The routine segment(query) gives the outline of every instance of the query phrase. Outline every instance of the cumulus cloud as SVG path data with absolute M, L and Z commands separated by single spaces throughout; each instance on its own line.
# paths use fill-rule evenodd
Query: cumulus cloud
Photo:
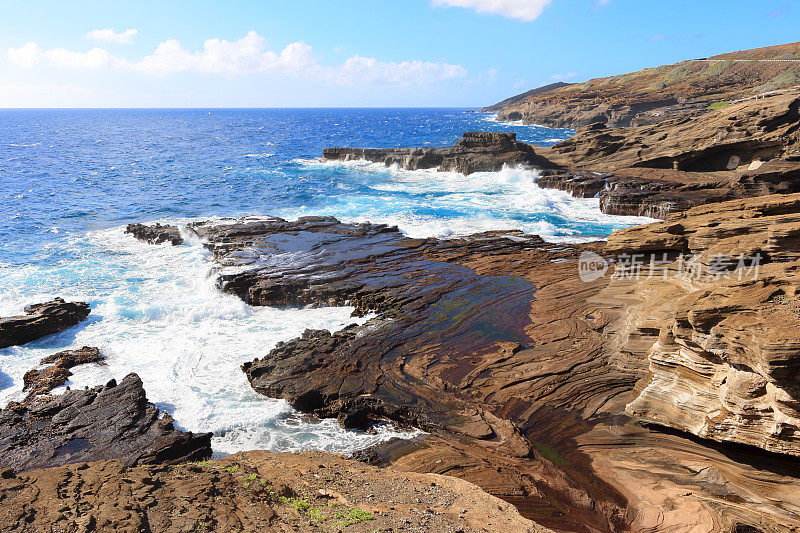
M 104 42 L 119 44 L 124 44 L 131 43 L 133 39 L 138 33 L 138 29 L 129 29 L 119 33 L 115 32 L 113 29 L 96 29 L 87 33 L 85 37 L 88 39 Z
M 231 41 L 216 38 L 207 40 L 199 51 L 185 48 L 178 40 L 171 39 L 160 43 L 152 53 L 137 60 L 128 60 L 114 55 L 103 49 L 95 48 L 87 52 L 68 51 L 62 48 L 44 51 L 35 43 L 28 43 L 19 48 L 8 50 L 8 57 L 16 65 L 29 68 L 42 62 L 61 67 L 93 69 L 107 68 L 132 71 L 150 75 L 163 76 L 187 72 L 233 76 L 257 73 L 279 73 L 333 84 L 348 85 L 362 84 L 407 86 L 427 84 L 464 76 L 468 73 L 462 66 L 445 63 L 419 61 L 383 62 L 373 58 L 356 55 L 335 66 L 322 65 L 315 56 L 311 46 L 301 42 L 291 43 L 279 52 L 268 49 L 265 39 L 253 30 L 239 40 Z
M 540 16 L 544 8 L 550 4 L 552 0 L 432 0 L 433 6 L 454 7 L 459 7 L 473 9 L 480 13 L 493 13 L 521 20 L 527 22 L 531 22 Z
M 35 42 L 29 42 L 24 45 L 16 49 L 12 48 L 8 50 L 8 56 L 10 61 L 15 64 L 22 67 L 29 68 L 34 66 L 39 63 L 42 55 L 41 51 Z

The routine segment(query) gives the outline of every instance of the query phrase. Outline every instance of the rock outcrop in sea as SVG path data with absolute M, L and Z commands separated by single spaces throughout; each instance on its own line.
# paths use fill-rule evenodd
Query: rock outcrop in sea
M 392 165 L 396 164 L 403 168 L 412 170 L 423 169 L 436 169 L 440 171 L 453 171 L 468 174 L 479 172 L 501 170 L 504 165 L 526 165 L 538 168 L 549 168 L 553 166 L 549 161 L 537 155 L 531 145 L 517 141 L 515 133 L 473 132 L 466 132 L 455 145 L 447 147 L 393 148 L 386 149 L 372 148 L 328 148 L 323 151 L 323 159 L 344 161 L 355 160 L 364 160 Z
M 148 225 L 137 223 L 135 224 L 128 224 L 124 233 L 133 235 L 135 238 L 151 244 L 161 244 L 167 242 L 173 245 L 179 245 L 184 242 L 183 238 L 178 227 L 173 225 L 164 225 L 157 223 Z
M 89 304 L 82 302 L 66 302 L 61 298 L 56 298 L 51 301 L 43 303 L 30 305 L 24 309 L 25 315 L 0 318 L 0 348 L 25 344 L 51 334 L 57 333 L 75 325 L 88 317 L 90 310 Z

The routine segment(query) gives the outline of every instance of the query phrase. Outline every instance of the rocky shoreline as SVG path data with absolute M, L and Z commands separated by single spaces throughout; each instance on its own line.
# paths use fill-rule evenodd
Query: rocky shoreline
M 789 92 L 727 106 L 692 119 L 676 118 L 624 129 L 595 123 L 549 149 L 518 142 L 513 134 L 468 132 L 452 147 L 383 149 L 331 148 L 323 152 L 326 160 L 362 159 L 406 168 L 475 173 L 519 164 L 540 170 L 539 186 L 562 189 L 580 197 L 598 197 L 604 213 L 652 216 L 662 221 L 614 232 L 605 243 L 554 244 L 518 231 L 496 231 L 449 239 L 413 239 L 384 224 L 345 223 L 331 217 L 305 217 L 292 221 L 270 216 L 226 218 L 178 226 L 131 224 L 125 233 L 153 245 L 179 245 L 199 238 L 210 253 L 218 288 L 253 306 L 312 307 L 351 305 L 364 321 L 334 332 L 310 328 L 299 337 L 270 348 L 240 367 L 255 392 L 288 401 L 295 409 L 363 431 L 384 420 L 426 431 L 413 439 L 393 439 L 346 458 L 326 453 L 282 454 L 249 451 L 211 462 L 211 435 L 182 431 L 149 400 L 137 374 L 96 387 L 54 394 L 77 364 L 102 364 L 103 353 L 91 346 L 54 353 L 24 376 L 24 399 L 0 409 L 0 512 L 9 529 L 113 530 L 302 529 L 481 531 L 800 531 L 800 226 L 800 93 Z M 90 314 L 88 303 L 57 300 L 27 307 L 24 315 L 0 319 L 0 347 L 20 345 L 75 326 Z

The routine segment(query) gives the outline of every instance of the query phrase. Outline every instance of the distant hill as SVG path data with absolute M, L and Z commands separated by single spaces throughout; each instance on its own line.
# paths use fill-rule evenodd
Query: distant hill
M 570 83 L 562 82 L 556 82 L 536 88 L 506 99 L 491 106 L 486 107 L 481 111 L 490 112 L 494 112 L 528 97 L 544 93 L 552 90 L 571 85 Z
M 678 116 L 692 116 L 706 111 L 711 107 L 724 106 L 731 100 L 800 85 L 800 43 L 786 44 L 722 54 L 706 58 L 693 59 L 616 76 L 593 79 L 582 83 L 564 84 L 560 87 L 546 86 L 505 100 L 484 109 L 498 113 L 499 120 L 520 120 L 559 127 L 574 127 L 600 122 L 613 126 L 624 126 L 651 123 Z

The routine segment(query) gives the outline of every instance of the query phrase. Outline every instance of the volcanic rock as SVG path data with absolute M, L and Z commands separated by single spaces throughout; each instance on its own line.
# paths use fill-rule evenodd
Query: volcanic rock
M 69 369 L 81 364 L 97 362 L 102 359 L 98 348 L 85 346 L 79 349 L 59 352 L 42 359 L 41 364 L 52 364 L 44 369 L 33 369 L 25 373 L 23 380 L 23 391 L 30 391 L 25 400 L 26 404 L 36 397 L 47 393 L 57 387 L 65 384 L 67 380 L 72 374 Z
M 504 165 L 525 165 L 537 168 L 553 168 L 550 162 L 536 154 L 532 146 L 518 141 L 514 133 L 466 132 L 455 145 L 446 147 L 396 148 L 381 149 L 359 148 L 327 148 L 322 152 L 325 160 L 366 160 L 390 165 L 397 164 L 402 168 L 411 170 L 435 168 L 441 171 L 455 171 L 466 175 L 476 172 L 501 170 Z
M 667 120 L 653 126 L 609 128 L 599 124 L 578 131 L 573 138 L 549 148 L 537 149 L 541 155 L 570 170 L 546 170 L 538 181 L 540 186 L 566 190 L 577 196 L 599 196 L 601 211 L 608 214 L 647 216 L 658 218 L 702 204 L 770 194 L 800 192 L 800 114 L 800 93 L 794 91 L 731 105 L 692 120 L 682 119 Z
M 0 412 L 0 465 L 20 471 L 87 461 L 115 459 L 126 465 L 147 464 L 173 464 L 206 458 L 211 455 L 210 433 L 195 434 L 174 429 L 172 418 L 167 414 L 162 415 L 156 407 L 147 401 L 141 380 L 136 374 L 129 374 L 118 384 L 113 380 L 106 385 L 84 390 L 70 390 L 59 396 L 41 397 L 29 405 L 11 404 Z
M 181 245 L 184 241 L 177 226 L 169 225 L 163 225 L 159 223 L 151 225 L 137 223 L 127 225 L 125 232 L 127 234 L 131 234 L 138 239 L 153 244 L 160 244 L 168 242 L 174 245 Z
M 90 310 L 89 304 L 82 302 L 66 302 L 61 298 L 56 298 L 51 301 L 39 304 L 30 305 L 24 309 L 26 315 L 0 318 L 0 348 L 24 344 L 48 335 L 60 332 L 76 324 L 88 317 Z
M 6 531 L 78 531 L 90 529 L 104 531 L 306 531 L 400 531 L 404 530 L 472 533 L 502 531 L 545 533 L 550 531 L 520 516 L 513 506 L 486 493 L 470 483 L 448 476 L 396 472 L 368 467 L 339 455 L 317 452 L 279 454 L 259 451 L 235 454 L 218 461 L 162 466 L 146 465 L 130 468 L 117 461 L 101 461 L 26 472 L 9 479 L 0 479 L 0 522 Z

